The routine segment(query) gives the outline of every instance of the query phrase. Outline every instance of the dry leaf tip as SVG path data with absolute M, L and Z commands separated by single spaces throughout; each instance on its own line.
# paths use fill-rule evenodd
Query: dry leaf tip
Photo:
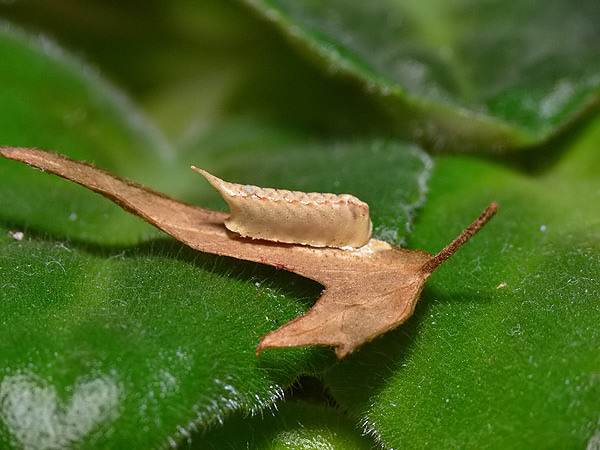
M 461 247 L 468 241 L 495 215 L 498 210 L 498 204 L 495 202 L 491 202 L 488 206 L 474 222 L 466 228 L 449 244 L 432 258 L 423 266 L 423 270 L 430 273 L 449 258 Z

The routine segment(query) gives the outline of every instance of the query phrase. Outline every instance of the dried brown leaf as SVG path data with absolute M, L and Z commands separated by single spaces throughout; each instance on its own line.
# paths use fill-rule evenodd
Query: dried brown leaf
M 308 312 L 263 337 L 256 350 L 257 354 L 266 348 L 311 345 L 328 345 L 336 347 L 338 357 L 343 358 L 359 346 L 398 326 L 411 316 L 424 284 L 435 268 L 449 257 L 479 230 L 497 212 L 497 205 L 493 203 L 447 247 L 435 256 L 425 251 L 402 249 L 372 238 L 365 246 L 353 250 L 324 247 L 314 247 L 244 238 L 227 230 L 223 224 L 228 214 L 212 211 L 183 203 L 84 163 L 75 161 L 57 154 L 29 148 L 0 147 L 0 154 L 9 159 L 20 161 L 75 182 L 101 194 L 192 248 L 205 252 L 266 264 L 290 271 L 319 282 L 325 289 L 322 295 Z

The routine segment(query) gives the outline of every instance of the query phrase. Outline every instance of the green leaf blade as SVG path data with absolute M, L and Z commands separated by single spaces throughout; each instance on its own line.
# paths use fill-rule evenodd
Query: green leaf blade
M 164 170 L 173 162 L 173 156 L 160 134 L 128 101 L 125 96 L 109 85 L 88 66 L 74 58 L 46 38 L 33 38 L 6 24 L 0 24 L 0 57 L 6 62 L 0 74 L 0 95 L 3 100 L 0 109 L 0 141 L 1 145 L 28 146 L 60 151 L 73 157 L 97 164 L 107 169 L 121 172 L 127 166 L 131 175 L 139 174 L 140 181 L 151 180 L 160 166 Z M 0 176 L 3 181 L 1 195 L 5 219 L 13 223 L 20 222 L 27 217 L 35 216 L 37 225 L 43 225 L 44 229 L 78 238 L 111 244 L 123 244 L 132 243 L 157 234 L 151 228 L 100 198 L 91 198 L 79 187 L 51 179 L 44 179 L 31 170 L 7 161 L 0 161 Z M 38 185 L 40 189 L 30 189 L 31 184 Z
M 600 14 L 595 2 L 589 1 L 574 9 L 565 2 L 550 5 L 534 1 L 512 5 L 471 2 L 405 2 L 401 5 L 385 0 L 365 5 L 341 1 L 327 3 L 276 1 L 248 1 L 260 14 L 272 21 L 289 37 L 305 48 L 332 72 L 340 72 L 358 80 L 397 116 L 396 129 L 437 149 L 495 151 L 535 144 L 558 132 L 598 103 L 600 57 L 597 48 L 587 44 L 598 37 L 593 22 Z
M 547 171 L 527 176 L 487 161 L 463 157 L 439 158 L 431 181 L 427 204 L 411 237 L 411 245 L 433 251 L 458 232 L 483 203 L 495 198 L 500 206 L 499 213 L 484 230 L 432 275 L 414 315 L 403 327 L 371 345 L 331 372 L 327 380 L 339 402 L 353 411 L 366 429 L 390 447 L 433 447 L 538 448 L 541 441 L 564 447 L 583 447 L 597 431 L 600 359 L 596 350 L 600 344 L 597 275 L 600 268 L 598 245 L 599 209 L 591 207 L 599 193 L 598 177 L 590 174 L 590 166 L 597 169 L 598 121 L 566 147 L 564 158 Z M 442 234 L 439 223 L 453 224 Z
M 13 438 L 23 446 L 45 432 L 46 422 L 29 430 L 16 399 L 29 399 L 28 409 L 36 416 L 46 415 L 56 427 L 56 442 L 80 443 L 81 439 L 95 447 L 112 448 L 133 444 L 147 448 L 170 439 L 181 440 L 190 429 L 206 427 L 239 409 L 259 411 L 280 399 L 283 387 L 290 384 L 298 372 L 307 372 L 309 361 L 317 365 L 316 354 L 309 349 L 289 353 L 281 358 L 287 368 L 274 371 L 269 369 L 269 358 L 258 359 L 254 353 L 256 342 L 268 329 L 304 311 L 290 297 L 314 295 L 312 283 L 290 279 L 285 290 L 268 280 L 268 271 L 246 263 L 236 270 L 222 258 L 201 255 L 174 245 L 157 242 L 142 248 L 121 249 L 110 254 L 67 242 L 62 244 L 27 239 L 19 242 L 3 241 L 1 284 L 6 287 L 2 294 L 2 371 L 3 400 L 1 414 L 4 425 L 3 439 Z M 90 429 L 82 429 L 71 438 L 68 431 L 83 423 L 75 415 L 75 406 L 85 408 L 92 416 L 94 395 L 101 396 L 109 390 L 106 406 L 89 419 Z

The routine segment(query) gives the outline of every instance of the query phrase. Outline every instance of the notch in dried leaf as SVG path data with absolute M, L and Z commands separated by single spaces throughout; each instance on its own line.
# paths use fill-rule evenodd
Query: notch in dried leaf
M 402 249 L 375 239 L 370 239 L 366 245 L 354 250 L 325 247 L 310 247 L 234 236 L 225 229 L 224 222 L 229 215 L 185 204 L 137 184 L 129 182 L 97 168 L 53 153 L 28 148 L 0 147 L 0 154 L 9 159 L 18 160 L 73 181 L 101 194 L 189 246 L 200 251 L 242 259 L 270 265 L 290 271 L 319 282 L 326 290 L 308 312 L 263 337 L 256 350 L 257 354 L 266 348 L 311 345 L 328 345 L 336 347 L 337 357 L 342 358 L 363 344 L 403 323 L 412 315 L 421 290 L 431 273 L 483 227 L 497 211 L 497 203 L 491 203 L 479 217 L 445 248 L 435 256 L 425 251 Z

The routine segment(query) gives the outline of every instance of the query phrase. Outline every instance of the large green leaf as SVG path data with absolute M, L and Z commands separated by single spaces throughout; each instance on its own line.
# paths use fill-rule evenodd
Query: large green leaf
M 535 143 L 556 132 L 597 102 L 600 83 L 600 49 L 593 44 L 600 36 L 596 25 L 600 17 L 599 4 L 593 0 L 580 1 L 575 8 L 568 0 L 550 3 L 537 0 L 523 2 L 425 1 L 418 0 L 399 2 L 380 0 L 368 3 L 337 0 L 327 2 L 286 0 L 246 0 L 261 14 L 270 20 L 331 72 L 338 72 L 356 79 L 396 114 L 398 128 L 416 140 L 424 140 L 435 148 L 499 150 L 503 148 Z
M 319 294 L 320 286 L 285 272 L 192 251 L 148 227 L 99 196 L 80 187 L 4 159 L 0 161 L 0 324 L 0 446 L 35 448 L 78 446 L 89 448 L 153 448 L 180 441 L 195 429 L 202 430 L 238 411 L 254 414 L 273 404 L 298 375 L 322 370 L 334 361 L 333 351 L 316 348 L 269 350 L 257 357 L 254 352 L 260 336 L 306 311 Z M 428 157 L 411 144 L 367 139 L 360 142 L 312 143 L 308 145 L 283 133 L 273 139 L 271 150 L 243 148 L 243 153 L 182 151 L 180 158 L 160 152 L 152 128 L 136 126 L 143 116 L 121 103 L 121 98 L 97 76 L 87 75 L 89 69 L 45 41 L 32 40 L 6 26 L 0 36 L 0 50 L 5 56 L 0 89 L 6 101 L 0 108 L 5 129 L 1 143 L 49 147 L 91 161 L 152 186 L 172 185 L 170 190 L 189 199 L 208 199 L 207 204 L 218 202 L 207 183 L 188 169 L 190 162 L 203 161 L 226 174 L 258 183 L 305 189 L 356 193 L 372 204 L 377 233 L 403 240 L 418 204 L 423 200 L 424 186 L 431 164 Z M 65 125 L 63 112 L 82 107 L 85 120 L 77 126 Z M 291 182 L 284 174 L 306 175 Z M 354 181 L 371 179 L 377 174 L 377 183 Z
M 363 350 L 333 370 L 328 379 L 337 399 L 359 416 L 364 427 L 386 446 L 396 448 L 583 448 L 598 430 L 600 387 L 600 290 L 597 278 L 600 271 L 600 177 L 600 157 L 600 122 L 596 120 L 581 137 L 571 135 L 562 149 L 563 156 L 549 168 L 524 173 L 488 161 L 463 157 L 440 157 L 432 176 L 428 200 L 410 241 L 412 246 L 434 251 L 459 230 L 490 199 L 499 201 L 499 215 L 469 244 L 432 276 L 414 316 L 406 325 Z
M 0 27 L 0 58 L 3 62 L 0 74 L 0 139 L 1 145 L 29 146 L 58 151 L 120 173 L 127 167 L 127 173 L 142 182 L 154 180 L 159 169 L 166 170 L 173 160 L 173 154 L 159 133 L 127 100 L 124 96 L 106 83 L 89 67 L 66 53 L 47 39 L 28 37 L 3 23 Z M 90 197 L 76 186 L 38 175 L 27 167 L 3 163 L 0 166 L 0 194 L 4 219 L 18 222 L 33 218 L 32 226 L 43 225 L 46 230 L 76 238 L 108 243 L 132 243 L 146 236 L 157 235 L 150 227 L 99 198 Z M 155 183 L 160 187 L 160 178 Z
M 259 411 L 280 398 L 283 385 L 288 385 L 299 372 L 309 371 L 310 349 L 257 358 L 254 353 L 256 342 L 263 333 L 303 311 L 302 304 L 292 300 L 315 297 L 319 289 L 292 276 L 283 282 L 274 282 L 273 272 L 250 265 L 235 265 L 225 259 L 205 256 L 169 242 L 155 241 L 142 247 L 101 249 L 77 243 L 30 237 L 20 242 L 11 240 L 3 226 L 1 259 L 1 356 L 0 407 L 2 447 L 15 442 L 27 448 L 54 448 L 73 445 L 103 448 L 152 448 L 183 437 L 192 429 L 204 427 L 239 409 Z

